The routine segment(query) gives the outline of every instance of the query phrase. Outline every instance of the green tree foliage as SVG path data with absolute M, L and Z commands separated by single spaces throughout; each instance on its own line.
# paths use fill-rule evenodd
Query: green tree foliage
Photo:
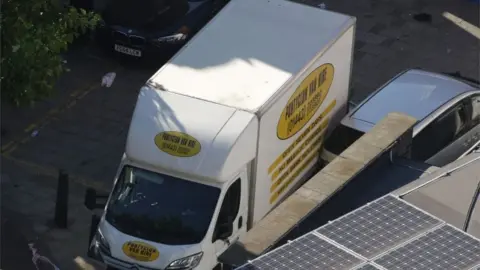
M 99 16 L 95 13 L 71 7 L 65 7 L 60 4 L 60 0 L 3 0 L 1 12 L 1 54 L 1 90 L 3 99 L 7 99 L 17 106 L 31 104 L 48 96 L 53 92 L 54 86 L 59 77 L 66 69 L 64 65 L 61 53 L 67 50 L 69 44 L 82 33 L 89 29 L 93 29 L 99 20 Z

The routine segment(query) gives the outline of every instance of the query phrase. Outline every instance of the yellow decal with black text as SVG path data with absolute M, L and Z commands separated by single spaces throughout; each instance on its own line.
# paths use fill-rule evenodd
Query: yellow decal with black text
M 193 137 L 185 133 L 174 131 L 167 131 L 159 133 L 155 136 L 154 141 L 157 147 L 162 151 L 168 154 L 179 157 L 191 157 L 197 155 L 201 150 L 201 146 L 200 142 Z
M 267 173 L 270 173 L 286 158 L 292 153 L 293 149 L 297 146 L 314 130 L 314 132 L 318 132 L 317 126 L 321 123 L 334 108 L 336 104 L 336 100 L 333 100 L 321 114 L 307 127 L 305 129 L 285 151 L 280 155 L 276 159 L 270 166 Z M 328 121 L 321 124 L 322 128 L 326 128 L 328 124 Z
M 299 165 L 300 164 L 305 160 L 306 156 L 310 154 L 312 152 L 317 152 L 318 155 L 319 149 L 323 142 L 323 131 L 322 133 L 308 148 L 299 158 L 294 161 L 291 165 L 282 175 L 279 180 L 275 182 L 271 185 L 270 192 L 273 192 L 284 180 L 288 178 Z
M 294 153 L 287 158 L 283 164 L 282 164 L 273 172 L 271 180 L 275 181 L 280 174 L 289 166 L 295 167 L 297 161 L 294 161 L 300 154 L 302 151 L 308 148 L 313 148 L 323 141 L 323 137 L 324 133 L 326 130 L 321 128 L 325 126 L 326 125 L 321 125 L 317 130 L 319 131 L 315 133 L 312 133 L 310 137 L 298 148 L 296 149 Z M 327 124 L 328 122 L 326 121 L 323 123 Z
M 122 249 L 125 255 L 129 257 L 138 261 L 147 262 L 153 261 L 157 259 L 160 255 L 158 250 L 154 247 L 148 244 L 137 241 L 130 241 L 123 244 Z
M 301 166 L 287 179 L 279 189 L 272 193 L 271 197 L 270 198 L 270 204 L 272 204 L 278 199 L 281 194 L 285 192 L 290 184 L 299 176 L 301 172 L 303 172 L 309 164 L 311 164 L 314 159 L 318 157 L 318 152 L 316 151 L 307 151 L 301 158 L 303 162 Z
M 333 82 L 334 74 L 334 68 L 332 64 L 323 64 L 308 75 L 300 84 L 288 101 L 281 115 L 277 125 L 277 137 L 282 140 L 290 138 L 303 128 L 314 115 L 324 101 Z
M 313 162 L 318 156 L 323 145 L 324 137 L 326 131 L 329 125 L 330 119 L 330 115 L 336 105 L 336 100 L 332 100 L 325 108 L 302 132 L 274 161 L 268 168 L 268 174 L 270 175 L 272 183 L 270 187 L 270 204 L 276 203 L 279 198 L 289 190 L 290 185 L 304 173 L 314 164 Z

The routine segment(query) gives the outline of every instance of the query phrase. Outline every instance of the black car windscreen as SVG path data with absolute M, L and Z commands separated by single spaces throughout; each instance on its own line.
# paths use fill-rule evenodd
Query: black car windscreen
M 111 25 L 117 25 L 127 27 L 137 28 L 139 30 L 160 30 L 163 28 L 168 26 L 187 13 L 189 9 L 189 5 L 187 0 L 111 0 L 102 14 L 105 22 Z

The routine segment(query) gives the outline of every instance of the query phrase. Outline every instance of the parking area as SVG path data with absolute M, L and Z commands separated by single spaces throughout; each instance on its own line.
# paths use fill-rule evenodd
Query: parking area
M 139 89 L 157 68 L 121 62 L 103 53 L 90 44 L 73 49 L 66 57 L 67 64 L 71 70 L 58 83 L 56 97 L 41 103 L 33 109 L 16 109 L 2 106 L 2 160 L 6 159 L 22 167 L 39 172 L 47 172 L 54 175 L 58 169 L 63 169 L 82 185 L 109 190 L 119 161 L 123 152 L 131 115 L 133 111 Z M 357 17 L 357 25 L 352 83 L 354 102 L 358 102 L 402 70 L 419 67 L 438 72 L 459 73 L 463 76 L 478 79 L 479 69 L 480 34 L 478 4 L 464 0 L 397 0 L 389 1 L 359 0 L 355 1 L 339 0 L 307 0 L 301 1 L 313 5 L 325 4 L 327 9 Z M 111 88 L 101 87 L 102 76 L 109 72 L 116 72 L 115 80 Z M 8 173 L 10 179 L 16 179 L 15 171 L 2 161 L 2 173 Z M 160 60 L 157 67 L 162 65 Z
M 62 169 L 83 179 L 88 179 L 89 184 L 96 187 L 111 183 L 116 164 L 121 156 L 131 114 L 135 104 L 138 91 L 142 85 L 154 71 L 134 66 L 125 66 L 122 62 L 104 55 L 93 47 L 88 47 L 84 49 L 79 49 L 66 57 L 68 65 L 71 71 L 64 76 L 58 84 L 62 89 L 56 103 L 41 104 L 44 108 L 40 113 L 24 114 L 9 127 L 4 127 L 7 131 L 16 135 L 8 141 L 2 140 L 2 151 L 4 157 L 29 165 L 47 168 L 51 170 Z M 101 87 L 102 76 L 109 72 L 116 72 L 116 78 L 111 88 Z M 24 121 L 24 127 L 16 127 L 20 121 Z M 29 118 L 33 118 L 31 123 L 26 123 Z M 8 119 L 5 124 L 9 124 L 12 119 Z
M 6 136 L 2 141 L 2 152 L 15 159 L 34 164 L 54 168 L 61 168 L 71 173 L 90 180 L 91 184 L 109 186 L 122 153 L 131 114 L 135 104 L 137 92 L 145 81 L 154 73 L 156 68 L 122 63 L 98 50 L 92 44 L 83 48 L 78 48 L 67 56 L 70 72 L 66 74 L 58 84 L 63 97 L 49 103 L 49 110 L 35 114 L 38 123 L 27 123 L 33 117 L 25 116 L 25 121 L 14 121 L 23 123 L 23 131 L 12 136 Z M 479 56 L 478 28 L 469 25 L 478 26 L 478 14 L 475 10 L 479 5 L 466 1 L 378 1 L 362 0 L 353 2 L 341 1 L 323 1 L 328 9 L 352 15 L 357 17 L 357 26 L 352 84 L 354 101 L 358 102 L 382 84 L 404 69 L 418 67 L 440 72 L 459 73 L 465 77 L 478 78 L 479 70 Z M 114 71 L 118 74 L 111 88 L 100 87 L 101 79 L 104 74 Z M 2 115 L 7 125 L 11 122 L 7 111 Z M 318 5 L 319 1 L 309 0 L 309 4 Z M 417 18 L 420 13 L 425 13 L 423 17 Z M 431 22 L 427 16 L 431 14 Z

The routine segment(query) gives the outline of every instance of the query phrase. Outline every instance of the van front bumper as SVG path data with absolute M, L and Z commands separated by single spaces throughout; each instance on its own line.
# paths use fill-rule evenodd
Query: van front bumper
M 98 248 L 94 247 L 95 251 L 92 251 L 94 257 L 91 257 L 91 258 L 100 262 L 104 264 L 108 267 L 107 269 L 129 270 L 161 270 L 161 268 L 151 268 L 134 264 L 129 262 L 123 261 L 110 256 L 104 253 Z M 89 251 L 89 258 L 90 256 L 90 249 Z

